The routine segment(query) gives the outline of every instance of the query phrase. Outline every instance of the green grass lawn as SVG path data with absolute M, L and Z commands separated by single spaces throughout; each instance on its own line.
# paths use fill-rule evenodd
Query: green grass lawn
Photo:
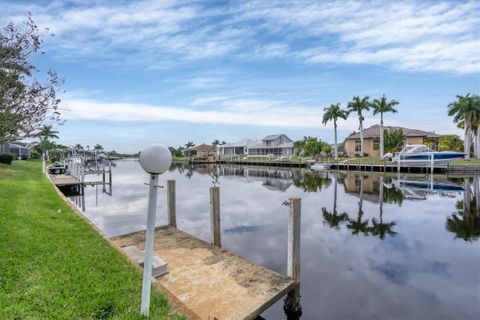
M 457 159 L 452 162 L 452 164 L 465 165 L 469 165 L 467 164 L 474 165 L 480 165 L 480 159 Z
M 41 166 L 40 162 L 16 161 L 10 166 L 0 164 L 0 319 L 141 319 L 139 314 L 141 295 L 142 274 L 120 253 L 115 249 L 86 222 L 73 211 L 56 193 L 53 187 L 41 173 Z M 183 318 L 172 311 L 166 299 L 159 293 L 152 290 L 150 319 L 178 319 Z

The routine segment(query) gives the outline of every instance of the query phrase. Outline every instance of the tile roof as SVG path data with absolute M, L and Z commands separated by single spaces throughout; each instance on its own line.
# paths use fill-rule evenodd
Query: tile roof
M 401 129 L 406 137 L 417 137 L 438 138 L 442 136 L 433 132 L 429 132 L 421 130 L 415 129 L 406 128 L 402 127 L 384 126 L 384 129 L 390 131 Z M 370 127 L 363 130 L 364 139 L 378 138 L 380 135 L 380 125 L 374 125 Z M 360 138 L 359 132 L 356 132 L 347 137 L 347 139 L 356 139 Z
M 194 147 L 194 149 L 198 152 L 215 152 L 216 150 L 216 149 L 213 145 L 209 145 L 204 144 Z

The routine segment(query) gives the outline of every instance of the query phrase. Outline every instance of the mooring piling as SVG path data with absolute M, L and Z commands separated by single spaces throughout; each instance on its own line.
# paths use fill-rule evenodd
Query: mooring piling
M 219 187 L 215 186 L 210 188 L 210 208 L 211 230 L 211 243 L 216 246 L 221 247 L 220 219 L 220 194 Z
M 293 279 L 295 283 L 294 289 L 291 290 L 287 295 L 284 301 L 284 311 L 287 316 L 287 319 L 299 319 L 302 313 L 302 310 L 300 302 L 301 295 L 300 294 L 300 243 L 301 221 L 301 198 L 289 198 L 288 236 L 287 261 L 287 275 Z
M 167 183 L 167 199 L 168 221 L 168 225 L 172 227 L 177 228 L 176 217 L 176 203 L 175 184 L 175 180 L 168 180 Z

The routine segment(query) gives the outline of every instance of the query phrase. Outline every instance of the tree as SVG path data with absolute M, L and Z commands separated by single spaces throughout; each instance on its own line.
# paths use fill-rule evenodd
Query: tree
M 35 136 L 46 123 L 58 121 L 59 117 L 58 107 L 60 103 L 57 93 L 62 84 L 56 72 L 49 70 L 45 76 L 46 80 L 44 84 L 32 76 L 40 70 L 29 61 L 34 54 L 44 54 L 40 50 L 43 44 L 42 38 L 38 28 L 29 14 L 23 28 L 19 28 L 11 22 L 0 31 L 0 144 Z
M 220 145 L 220 141 L 217 139 L 215 139 L 212 143 L 213 146 L 216 147 L 219 145 Z
M 52 139 L 57 139 L 59 138 L 58 134 L 59 132 L 55 130 L 52 129 L 52 125 L 43 125 L 42 127 L 36 135 L 36 137 Z
M 95 150 L 93 151 L 99 151 L 97 152 L 102 151 L 104 150 L 104 149 L 102 145 L 98 144 L 96 144 L 93 149 Z
M 192 142 L 187 142 L 185 145 L 186 149 L 192 148 L 196 145 Z
M 469 159 L 470 157 L 472 134 L 472 129 L 475 120 L 477 125 L 480 120 L 480 97 L 476 95 L 470 96 L 470 93 L 465 96 L 457 95 L 457 101 L 452 102 L 448 106 L 448 115 L 453 117 L 453 121 L 457 124 L 458 127 L 464 129 L 464 151 L 466 155 L 466 159 Z M 477 142 L 480 137 L 480 126 L 477 126 Z
M 403 147 L 405 142 L 405 136 L 402 130 L 403 129 L 395 129 L 397 130 L 387 131 L 389 130 L 384 130 L 384 148 L 386 152 L 396 152 L 400 151 Z
M 384 94 L 380 99 L 375 99 L 372 103 L 373 111 L 373 115 L 380 114 L 381 121 L 380 122 L 380 157 L 383 157 L 384 153 L 384 142 L 383 115 L 388 112 L 397 113 L 397 111 L 394 107 L 394 106 L 400 104 L 395 100 L 390 100 L 389 102 Z
M 74 149 L 77 153 L 80 152 L 84 150 L 84 147 L 80 144 L 76 144 L 74 147 Z
M 359 122 L 360 141 L 361 143 L 360 157 L 364 157 L 364 147 L 363 128 L 363 124 L 364 118 L 363 113 L 364 111 L 368 111 L 370 107 L 369 98 L 368 96 L 364 97 L 361 100 L 359 96 L 354 96 L 351 102 L 348 103 L 348 113 L 355 112 L 357 113 Z
M 464 147 L 464 143 L 460 138 L 459 136 L 455 135 L 445 135 L 439 138 L 438 149 L 440 151 L 456 151 L 458 152 L 463 151 Z
M 337 104 L 332 104 L 324 109 L 324 112 L 322 122 L 325 126 L 328 122 L 333 121 L 334 127 L 334 154 L 335 160 L 338 160 L 338 152 L 337 129 L 337 120 L 340 118 L 346 120 L 348 116 L 348 112 L 346 110 L 342 110 L 340 107 L 340 103 L 335 103 Z

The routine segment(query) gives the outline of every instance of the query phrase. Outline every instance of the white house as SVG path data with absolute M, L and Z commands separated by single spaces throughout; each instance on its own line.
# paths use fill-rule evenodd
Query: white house
M 0 144 L 0 153 L 9 153 L 16 154 L 18 158 L 30 158 L 31 156 L 31 150 L 27 145 L 26 143 L 17 142 L 15 143 Z
M 218 153 L 218 155 L 223 156 L 232 156 L 247 155 L 248 153 L 248 149 L 252 146 L 257 144 L 260 142 L 257 140 L 246 139 L 233 143 L 228 143 L 217 147 Z
M 261 143 L 252 146 L 248 148 L 248 155 L 270 155 L 272 154 L 278 156 L 289 156 L 293 154 L 293 141 L 284 134 L 277 134 L 273 135 L 270 135 L 263 138 Z

